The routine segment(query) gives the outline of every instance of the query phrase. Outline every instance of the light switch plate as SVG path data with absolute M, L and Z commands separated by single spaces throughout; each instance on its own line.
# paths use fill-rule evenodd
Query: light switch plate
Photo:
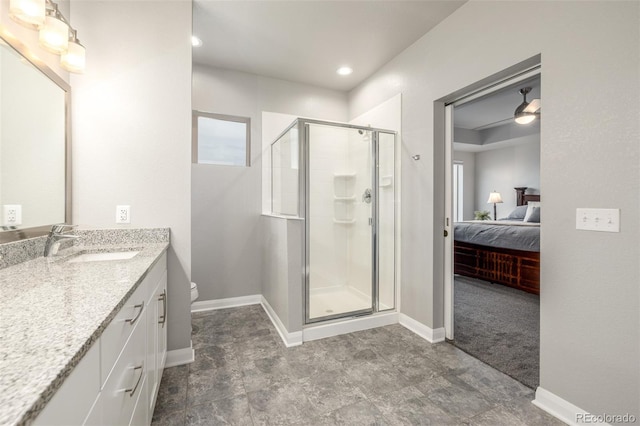
M 620 232 L 620 209 L 607 209 L 585 208 L 576 208 L 576 229 L 604 232 Z
M 121 224 L 125 224 L 130 223 L 130 206 L 128 205 L 117 205 L 116 208 L 116 223 Z

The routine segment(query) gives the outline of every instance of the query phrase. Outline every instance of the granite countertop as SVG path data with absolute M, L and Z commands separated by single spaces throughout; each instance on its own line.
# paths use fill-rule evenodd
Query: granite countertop
M 85 246 L 74 246 L 49 259 L 41 257 L 0 270 L 0 425 L 28 424 L 33 420 L 90 348 L 162 254 L 169 246 L 168 242 Z M 67 263 L 68 259 L 84 252 L 141 250 L 132 259 L 91 262 Z

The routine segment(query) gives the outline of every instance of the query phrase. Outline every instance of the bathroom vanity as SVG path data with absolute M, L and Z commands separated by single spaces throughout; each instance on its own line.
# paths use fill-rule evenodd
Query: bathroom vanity
M 76 246 L 62 251 L 53 258 L 41 257 L 0 270 L 0 391 L 0 424 L 70 425 L 83 424 L 106 425 L 146 425 L 150 423 L 166 356 L 167 318 L 167 267 L 166 252 L 169 245 L 167 228 L 166 240 L 158 242 L 137 238 L 135 243 L 125 243 Z

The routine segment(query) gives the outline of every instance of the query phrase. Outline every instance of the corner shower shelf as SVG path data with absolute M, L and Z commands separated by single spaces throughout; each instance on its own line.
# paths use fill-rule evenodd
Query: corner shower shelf
M 333 221 L 334 223 L 339 224 L 353 224 L 357 221 L 355 219 L 347 220 L 343 220 L 335 219 L 334 217 Z

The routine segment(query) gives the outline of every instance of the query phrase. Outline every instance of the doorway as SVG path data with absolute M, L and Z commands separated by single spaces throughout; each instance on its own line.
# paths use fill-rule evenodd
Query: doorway
M 445 106 L 445 208 L 448 231 L 452 238 L 445 238 L 444 268 L 445 300 L 445 334 L 450 343 L 532 388 L 537 387 L 539 378 L 539 243 L 540 223 L 531 223 L 524 216 L 536 206 L 539 215 L 540 207 L 537 201 L 522 201 L 524 196 L 527 200 L 540 199 L 540 68 L 535 68 L 492 84 L 486 88 L 460 97 Z M 526 125 L 515 123 L 514 116 L 527 94 L 527 103 L 536 105 L 532 120 Z M 535 244 L 523 243 L 530 235 L 537 234 Z M 528 257 L 534 259 L 528 268 Z

